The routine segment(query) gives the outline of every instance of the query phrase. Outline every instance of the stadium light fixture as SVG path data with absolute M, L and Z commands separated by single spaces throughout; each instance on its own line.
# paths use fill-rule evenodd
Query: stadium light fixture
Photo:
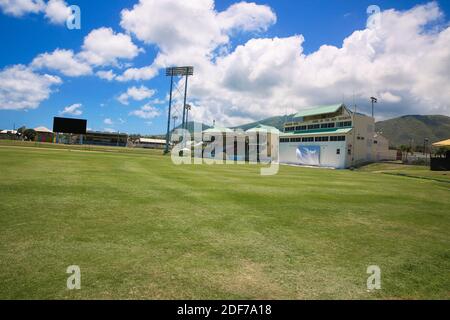
M 371 99 L 372 109 L 372 118 L 374 118 L 374 104 L 377 103 L 377 98 L 373 97 L 369 98 Z

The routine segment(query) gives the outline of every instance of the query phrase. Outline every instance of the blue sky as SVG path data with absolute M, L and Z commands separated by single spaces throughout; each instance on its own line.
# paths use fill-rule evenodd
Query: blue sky
M 383 11 L 393 8 L 398 14 L 385 19 L 390 22 L 399 19 L 399 26 L 418 14 L 403 14 L 417 5 L 426 6 L 430 1 L 365 1 L 361 0 L 319 1 L 295 1 L 279 0 L 259 2 L 261 8 L 258 26 L 249 28 L 245 15 L 249 12 L 241 9 L 243 18 L 232 18 L 236 26 L 232 31 L 226 31 L 228 38 L 204 55 L 215 55 L 207 62 L 197 62 L 197 57 L 192 57 L 192 65 L 204 63 L 195 77 L 190 100 L 195 105 L 194 118 L 209 124 L 214 119 L 226 125 L 237 124 L 303 108 L 309 105 L 345 100 L 355 92 L 363 110 L 367 107 L 364 97 L 371 92 L 359 91 L 363 80 L 356 70 L 348 79 L 355 79 L 350 90 L 346 84 L 354 80 L 336 79 L 325 85 L 321 84 L 336 76 L 337 71 L 330 71 L 330 78 L 320 78 L 327 69 L 318 62 L 312 63 L 314 55 L 325 54 L 321 46 L 326 45 L 342 48 L 342 42 L 356 31 L 365 29 L 368 17 L 366 10 L 369 5 L 376 4 Z M 3 6 L 0 18 L 1 35 L 0 69 L 4 71 L 15 65 L 30 66 L 35 58 L 44 53 L 51 53 L 58 49 L 71 50 L 76 54 L 80 52 L 86 37 L 94 30 L 106 27 L 129 36 L 133 45 L 141 50 L 131 58 L 117 58 L 115 63 L 95 65 L 91 63 L 93 73 L 80 76 L 67 76 L 60 71 L 49 67 L 33 67 L 32 73 L 57 77 L 61 80 L 48 88 L 48 98 L 37 98 L 34 107 L 15 107 L 13 102 L 7 108 L 0 106 L 0 129 L 24 126 L 31 127 L 43 125 L 51 129 L 53 116 L 58 116 L 67 107 L 80 104 L 78 113 L 64 115 L 88 119 L 88 127 L 95 130 L 112 130 L 132 133 L 155 134 L 164 132 L 167 120 L 165 99 L 168 91 L 168 80 L 161 71 L 165 63 L 158 63 L 159 75 L 147 79 L 122 81 L 100 79 L 95 72 L 112 70 L 117 76 L 129 68 L 142 68 L 153 64 L 157 55 L 166 46 L 166 65 L 191 61 L 189 55 L 179 59 L 176 53 L 170 52 L 174 46 L 152 36 L 139 34 L 138 27 L 124 28 L 121 24 L 121 11 L 126 8 L 132 9 L 137 0 L 87 1 L 70 0 L 65 3 L 81 7 L 81 30 L 70 30 L 62 23 L 53 23 L 43 12 L 24 12 L 14 15 Z M 416 79 L 393 89 L 387 83 L 385 88 L 379 83 L 385 83 L 387 74 L 371 85 L 374 93 L 386 97 L 386 103 L 380 107 L 381 118 L 407 113 L 439 113 L 448 114 L 449 106 L 431 93 L 426 80 L 414 74 L 403 77 Z M 291 46 L 301 47 L 298 53 L 298 67 L 289 68 L 289 58 L 278 57 L 276 43 L 273 60 L 255 61 L 247 75 L 258 70 L 254 65 L 274 62 L 274 69 L 280 59 L 280 70 L 286 67 L 287 72 L 292 69 L 301 74 L 305 70 L 313 75 L 300 81 L 298 77 L 290 81 L 276 76 L 256 79 L 229 78 L 233 66 L 241 62 L 248 68 L 245 59 L 255 53 L 251 45 L 255 44 L 260 52 L 271 52 L 271 42 L 254 42 L 255 39 L 281 39 L 279 52 L 289 52 Z M 444 54 L 441 58 L 445 61 L 449 45 L 439 40 L 447 29 L 450 6 L 450 1 L 437 1 L 433 5 L 440 13 L 440 18 L 426 16 L 427 24 L 423 30 L 409 29 L 399 29 L 396 37 L 403 32 L 414 32 L 410 42 L 420 44 L 422 32 L 430 32 L 429 38 L 425 43 L 439 47 Z M 369 61 L 383 67 L 387 48 L 393 48 L 387 34 L 382 49 L 375 48 L 375 55 L 370 55 Z M 128 96 L 128 106 L 117 99 L 131 87 L 142 88 L 148 89 L 141 100 Z M 237 1 L 216 1 L 215 13 L 224 12 Z M 230 82 L 250 84 L 248 88 L 240 90 L 226 84 Z M 316 79 L 320 84 L 313 88 L 304 85 L 305 79 Z M 346 61 L 346 52 L 333 58 L 333 67 L 339 61 Z M 11 96 L 10 87 L 2 88 L 0 82 L 0 95 Z M 204 48 L 200 45 L 190 43 L 193 52 Z M 409 48 L 403 48 L 413 60 L 417 58 Z M 392 49 L 393 61 L 398 57 L 398 49 Z M 201 90 L 210 84 L 212 88 L 207 94 Z M 435 69 L 427 70 L 429 79 L 435 73 Z M 436 91 L 450 91 L 444 85 Z M 290 37 L 303 35 L 304 41 Z M 323 94 L 317 93 L 319 88 L 328 92 Z M 448 81 L 448 75 L 437 75 Z M 280 95 L 287 96 L 289 100 L 280 99 Z M 306 56 L 311 57 L 307 63 L 303 60 Z M 272 93 L 265 96 L 260 90 Z M 153 19 L 151 11 L 146 19 Z M 223 58 L 223 65 L 215 60 Z M 218 54 L 219 48 L 227 52 Z M 0 98 L 0 103 L 9 98 Z M 242 50 L 235 50 L 240 45 Z M 386 70 L 393 67 L 386 65 Z

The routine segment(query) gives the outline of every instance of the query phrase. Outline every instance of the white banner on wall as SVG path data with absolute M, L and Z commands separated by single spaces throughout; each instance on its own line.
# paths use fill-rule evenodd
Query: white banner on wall
M 296 150 L 297 159 L 299 160 L 299 163 L 306 165 L 320 165 L 320 146 L 299 146 Z

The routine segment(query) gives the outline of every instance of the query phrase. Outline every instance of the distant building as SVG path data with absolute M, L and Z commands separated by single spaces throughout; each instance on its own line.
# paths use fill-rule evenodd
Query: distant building
M 276 146 L 272 142 L 272 135 L 278 143 L 280 132 L 277 128 L 260 124 L 246 131 L 248 145 L 246 149 L 247 154 L 251 148 L 254 153 L 256 150 L 256 160 L 259 162 L 269 162 L 273 160 L 278 162 L 278 159 L 274 159 L 277 151 Z M 252 136 L 255 134 L 256 138 L 249 139 L 248 137 Z M 259 134 L 263 132 L 263 135 Z
M 128 134 L 124 133 L 114 132 L 106 132 L 89 131 L 82 137 L 83 144 L 91 145 L 112 146 L 117 146 L 126 147 L 128 142 Z
M 15 139 L 17 134 L 17 130 L 1 130 L 0 133 L 0 139 L 5 140 L 10 140 Z
M 250 129 L 245 132 L 241 130 L 235 130 L 228 128 L 217 127 L 217 126 L 207 129 L 203 131 L 203 141 L 207 144 L 214 142 L 216 138 L 221 138 L 223 147 L 223 160 L 251 161 L 264 162 L 272 161 L 272 157 L 276 152 L 276 145 L 272 144 L 272 136 L 275 135 L 278 141 L 279 130 L 273 127 L 259 124 L 259 125 Z M 212 159 L 219 150 L 204 148 L 203 157 Z M 264 136 L 260 134 L 264 132 Z
M 396 151 L 389 151 L 389 144 L 388 140 L 375 132 L 374 118 L 363 114 L 350 111 L 343 103 L 334 105 L 318 107 L 302 111 L 296 114 L 293 119 L 284 125 L 284 132 L 280 134 L 280 162 L 285 163 L 342 168 L 346 168 L 363 163 L 382 160 L 396 160 Z
M 144 148 L 161 149 L 165 148 L 166 142 L 166 140 L 160 139 L 143 138 L 139 138 L 135 146 L 138 147 Z
M 374 161 L 391 160 L 395 160 L 398 158 L 397 155 L 397 150 L 390 150 L 389 147 L 389 140 L 385 137 L 379 133 L 374 134 L 373 147 L 373 157 Z
M 39 126 L 41 127 L 34 128 L 34 130 L 36 133 L 35 141 L 40 142 L 46 142 L 50 143 L 54 142 L 54 136 L 55 136 L 53 132 L 47 128 L 43 126 Z
M 228 128 L 215 126 L 207 129 L 202 132 L 202 140 L 207 144 L 212 144 L 217 139 L 222 138 L 222 150 L 216 150 L 214 147 L 213 149 L 205 148 L 203 152 L 203 158 L 212 158 L 216 157 L 216 152 L 218 155 L 220 151 L 223 155 L 223 160 L 231 159 L 235 159 L 234 147 L 235 143 L 230 142 L 228 146 L 230 150 L 227 150 L 227 140 L 231 140 L 235 141 L 238 134 L 233 130 Z

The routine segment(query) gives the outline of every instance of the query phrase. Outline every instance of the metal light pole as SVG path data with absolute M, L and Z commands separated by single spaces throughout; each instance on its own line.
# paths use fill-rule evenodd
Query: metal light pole
M 372 109 L 372 118 L 374 118 L 374 104 L 377 103 L 377 98 L 373 97 L 369 98 L 371 99 Z

